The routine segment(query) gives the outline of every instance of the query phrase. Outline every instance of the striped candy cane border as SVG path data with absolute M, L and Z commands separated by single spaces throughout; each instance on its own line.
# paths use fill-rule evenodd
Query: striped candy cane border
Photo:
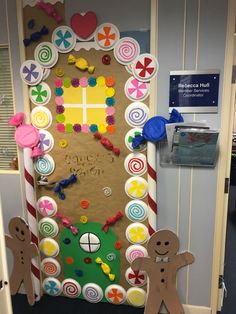
M 148 206 L 149 212 L 148 219 L 148 230 L 150 235 L 151 235 L 156 231 L 157 227 L 157 195 L 156 197 L 157 191 L 157 183 L 156 162 L 156 146 L 153 142 L 148 142 L 147 145 L 147 160 L 148 182 Z
M 31 157 L 32 150 L 29 148 L 24 148 L 23 152 L 24 158 L 24 165 L 25 197 L 27 212 L 28 224 L 29 224 L 32 236 L 31 241 L 38 247 L 39 242 L 38 231 L 37 217 L 36 202 L 35 188 L 34 179 L 34 170 L 33 161 Z M 32 277 L 34 288 L 36 301 L 39 301 L 41 297 L 41 279 L 38 258 L 33 258 L 31 264 L 31 269 Z

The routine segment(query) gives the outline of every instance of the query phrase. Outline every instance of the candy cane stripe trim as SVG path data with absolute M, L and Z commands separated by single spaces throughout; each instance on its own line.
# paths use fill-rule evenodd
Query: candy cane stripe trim
M 34 180 L 32 176 L 30 175 L 26 169 L 24 169 L 24 174 L 25 178 L 30 185 L 34 188 Z
M 155 231 L 149 223 L 148 226 L 149 235 L 152 235 Z
M 36 277 L 39 279 L 40 279 L 40 272 L 38 268 L 36 267 L 35 266 L 35 265 L 31 263 L 31 271 L 35 276 Z
M 157 205 L 153 199 L 151 198 L 149 194 L 148 195 L 148 203 L 150 207 L 157 216 Z
M 36 220 L 36 210 L 26 199 L 26 203 L 28 211 Z
M 35 236 L 31 231 L 31 241 L 38 246 L 38 240 L 37 236 Z
M 147 165 L 148 173 L 153 180 L 156 181 L 157 177 L 156 171 L 151 167 L 149 163 L 147 163 Z

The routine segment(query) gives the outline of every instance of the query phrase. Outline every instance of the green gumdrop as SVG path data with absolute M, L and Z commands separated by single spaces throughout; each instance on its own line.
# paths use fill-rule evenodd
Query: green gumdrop
M 65 131 L 68 133 L 72 133 L 73 131 L 73 125 L 68 123 L 68 124 L 65 125 Z
M 65 117 L 64 114 L 57 114 L 56 117 L 56 121 L 59 123 L 63 123 L 65 121 Z

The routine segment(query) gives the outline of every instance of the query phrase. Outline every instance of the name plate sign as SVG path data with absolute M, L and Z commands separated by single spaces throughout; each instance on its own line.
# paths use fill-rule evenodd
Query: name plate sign
M 170 81 L 169 104 L 169 109 L 170 113 L 173 108 L 177 109 L 180 113 L 213 113 L 217 112 L 218 108 L 219 79 L 220 74 L 219 70 L 208 70 L 203 71 L 170 71 Z

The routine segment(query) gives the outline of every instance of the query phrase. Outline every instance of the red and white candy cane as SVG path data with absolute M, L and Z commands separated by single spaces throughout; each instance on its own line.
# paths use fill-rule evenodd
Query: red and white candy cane
M 148 226 L 149 234 L 151 235 L 156 231 L 157 227 L 157 183 L 156 162 L 156 147 L 155 143 L 149 142 L 147 144 L 147 158 L 148 180 L 148 190 L 149 188 L 148 197 L 148 207 L 149 211 L 148 220 Z
M 33 161 L 31 157 L 32 149 L 28 148 L 24 148 L 23 152 L 24 154 L 24 168 L 25 190 L 25 196 L 27 211 L 28 224 L 29 224 L 32 236 L 32 242 L 38 246 L 39 241 L 38 234 L 37 214 L 36 205 L 36 198 L 34 184 L 34 170 Z M 33 258 L 31 264 L 31 270 L 34 289 L 36 297 L 36 301 L 39 301 L 41 297 L 41 286 L 40 275 L 39 262 L 37 258 Z

